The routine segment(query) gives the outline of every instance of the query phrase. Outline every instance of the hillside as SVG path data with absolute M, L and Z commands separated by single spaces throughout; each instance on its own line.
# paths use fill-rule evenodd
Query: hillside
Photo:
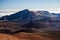
M 19 40 L 19 39 L 12 35 L 6 34 L 4 34 L 0 33 L 0 40 Z
M 60 40 L 60 32 L 47 32 L 43 33 L 45 32 L 38 33 L 40 32 L 36 33 L 32 33 L 20 32 L 21 33 L 12 34 L 14 35 L 10 34 L 1 34 L 0 32 L 0 40 Z

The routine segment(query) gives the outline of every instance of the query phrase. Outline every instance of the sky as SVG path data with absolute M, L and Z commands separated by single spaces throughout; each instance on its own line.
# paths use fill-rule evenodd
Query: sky
M 54 12 L 59 13 L 60 11 L 60 0 L 0 0 L 0 11 L 4 11 L 5 12 L 6 11 L 7 12 L 6 15 L 8 13 L 8 14 L 11 13 L 15 12 L 19 10 L 27 9 L 34 10 L 46 10 L 50 12 Z M 3 14 L 4 16 L 4 13 L 0 12 L 2 16 Z M 8 12 L 9 11 L 9 13 Z

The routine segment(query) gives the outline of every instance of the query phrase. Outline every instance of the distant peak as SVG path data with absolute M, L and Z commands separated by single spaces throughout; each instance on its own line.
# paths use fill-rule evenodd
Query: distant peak
M 23 11 L 30 11 L 28 9 L 24 9 Z

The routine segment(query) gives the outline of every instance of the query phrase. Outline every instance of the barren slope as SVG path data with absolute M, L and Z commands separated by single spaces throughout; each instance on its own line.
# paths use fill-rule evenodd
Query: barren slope
M 60 40 L 60 34 L 59 36 L 60 32 L 52 32 L 48 33 L 50 32 L 44 33 L 31 33 L 19 32 L 21 33 L 11 34 L 13 35 L 7 34 L 1 34 L 0 32 L 0 40 Z

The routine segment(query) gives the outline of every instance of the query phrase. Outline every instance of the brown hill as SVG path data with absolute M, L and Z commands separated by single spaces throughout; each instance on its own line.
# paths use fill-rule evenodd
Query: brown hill
M 6 34 L 1 34 L 0 32 L 0 40 L 20 40 L 14 36 Z
M 49 32 L 42 32 L 38 33 L 40 32 L 36 33 L 38 32 L 34 33 L 27 33 L 23 32 L 15 34 L 13 35 L 15 36 L 19 39 L 26 40 L 60 40 L 60 32 L 59 31 L 57 32 L 58 31 L 52 32 L 53 31 Z
M 60 40 L 60 32 L 47 32 L 43 33 L 43 32 L 38 33 L 40 32 L 36 33 L 32 33 L 20 32 L 21 33 L 11 34 L 13 35 L 9 34 L 1 34 L 0 32 L 0 40 Z

